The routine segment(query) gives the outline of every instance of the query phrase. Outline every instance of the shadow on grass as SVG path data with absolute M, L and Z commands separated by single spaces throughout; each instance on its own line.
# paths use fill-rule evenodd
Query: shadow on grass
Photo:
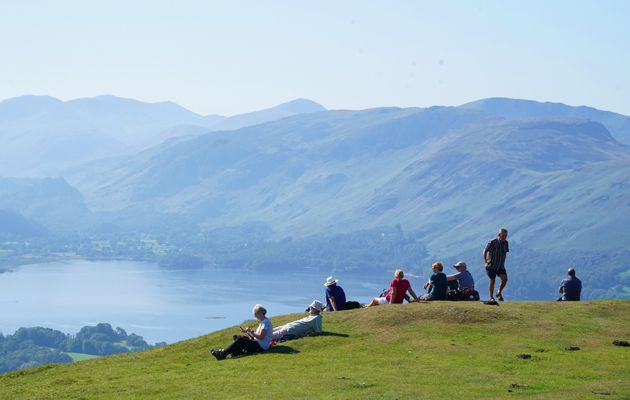
M 321 336 L 328 336 L 339 337 L 343 337 L 345 338 L 350 336 L 348 334 L 333 332 L 322 332 Z
M 269 350 L 268 349 L 267 353 L 282 354 L 295 354 L 299 353 L 299 351 L 291 347 L 285 345 L 277 344 Z

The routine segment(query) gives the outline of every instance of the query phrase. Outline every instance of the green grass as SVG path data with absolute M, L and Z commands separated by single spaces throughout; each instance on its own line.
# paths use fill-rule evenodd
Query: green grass
M 79 361 L 83 361 L 95 358 L 98 358 L 99 356 L 81 353 L 67 352 L 66 352 L 73 360 L 75 362 Z
M 242 398 L 311 399 L 492 399 L 515 398 L 554 399 L 629 399 L 630 393 L 630 348 L 612 346 L 614 339 L 630 340 L 630 301 L 597 301 L 577 303 L 504 303 L 498 307 L 472 303 L 443 302 L 378 307 L 324 315 L 324 330 L 330 334 L 282 343 L 268 353 L 218 362 L 208 354 L 208 349 L 226 346 L 236 329 L 230 329 L 145 352 L 103 357 L 74 364 L 48 366 L 0 375 L 0 399 L 238 399 Z M 276 326 L 299 316 L 291 315 L 271 319 Z M 531 354 L 533 358 L 525 360 L 515 357 L 521 353 Z M 580 346 L 580 351 L 566 351 L 565 346 Z

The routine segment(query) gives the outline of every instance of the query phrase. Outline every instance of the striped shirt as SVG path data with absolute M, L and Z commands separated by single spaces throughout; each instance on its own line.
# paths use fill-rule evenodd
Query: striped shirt
M 507 254 L 509 251 L 509 245 L 507 240 L 502 241 L 496 238 L 489 241 L 485 248 L 484 253 L 490 254 L 490 260 L 488 260 L 491 264 L 489 268 L 492 270 L 500 270 L 506 268 L 504 266 Z

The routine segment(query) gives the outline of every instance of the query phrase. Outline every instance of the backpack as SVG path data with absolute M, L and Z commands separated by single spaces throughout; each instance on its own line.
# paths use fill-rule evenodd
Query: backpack
M 458 290 L 452 290 L 447 293 L 447 300 L 454 301 L 479 301 L 480 297 L 478 292 L 473 288 L 467 288 L 462 290 L 456 289 Z
M 344 306 L 344 310 L 356 309 L 361 308 L 361 304 L 359 302 L 355 301 L 346 301 L 345 305 Z

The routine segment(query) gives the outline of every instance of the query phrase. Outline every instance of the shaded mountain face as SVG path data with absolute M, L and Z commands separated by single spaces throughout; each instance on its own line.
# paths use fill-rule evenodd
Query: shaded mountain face
M 0 178 L 0 209 L 18 214 L 45 226 L 48 228 L 77 230 L 87 224 L 90 213 L 86 206 L 82 195 L 77 189 L 71 186 L 63 178 L 28 179 L 8 178 Z
M 0 210 L 0 238 L 14 238 L 23 239 L 35 237 L 43 235 L 46 231 L 43 227 L 34 221 L 28 219 L 16 212 L 7 210 Z
M 560 103 L 540 102 L 525 100 L 502 98 L 489 98 L 465 104 L 460 107 L 462 108 L 481 111 L 486 114 L 511 119 L 542 118 L 572 118 L 587 119 L 592 121 L 599 122 L 607 128 L 616 139 L 623 144 L 630 145 L 630 117 L 615 113 L 584 106 L 574 107 Z
M 630 186 L 630 150 L 617 142 L 602 123 L 580 118 L 555 117 L 518 119 L 501 117 L 467 106 L 420 109 L 387 108 L 358 111 L 333 111 L 304 114 L 231 132 L 214 132 L 190 139 L 170 142 L 100 170 L 91 179 L 76 174 L 72 179 L 85 194 L 90 207 L 97 211 L 131 214 L 139 221 L 157 219 L 156 212 L 186 219 L 206 227 L 231 226 L 258 220 L 272 227 L 277 236 L 322 234 L 401 224 L 405 230 L 423 232 L 430 253 L 453 254 L 471 249 L 493 236 L 500 225 L 511 228 L 513 240 L 525 242 L 537 248 L 618 248 L 629 241 L 630 205 L 627 194 Z
M 78 99 L 65 102 L 46 96 L 23 96 L 0 101 L 0 176 L 37 177 L 56 175 L 65 169 L 103 158 L 130 155 L 168 139 L 179 136 L 194 136 L 218 129 L 233 129 L 299 114 L 324 110 L 319 104 L 306 100 L 298 100 L 254 113 L 234 116 L 229 118 L 215 115 L 201 116 L 171 102 L 149 103 L 112 96 L 102 96 Z

